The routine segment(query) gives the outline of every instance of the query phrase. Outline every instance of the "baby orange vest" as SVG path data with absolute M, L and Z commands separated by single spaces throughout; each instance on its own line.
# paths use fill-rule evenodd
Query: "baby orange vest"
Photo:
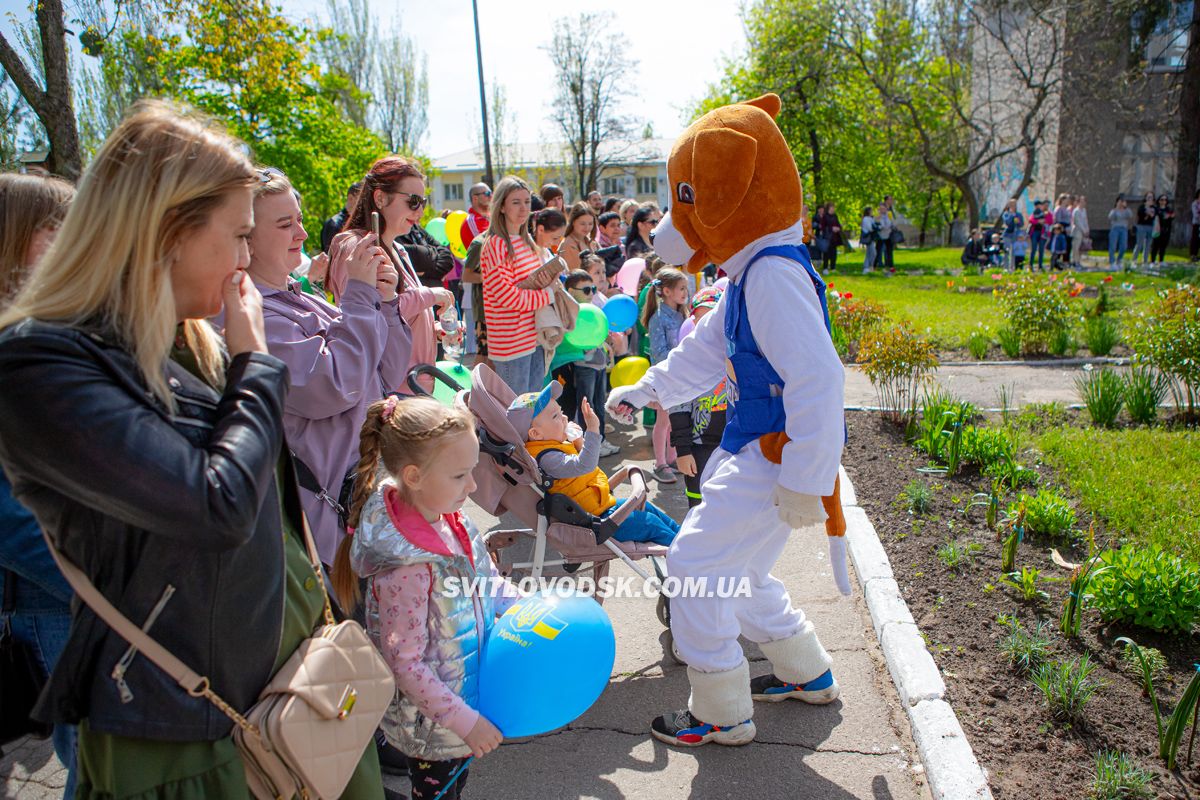
M 551 488 L 552 492 L 570 497 L 582 508 L 593 515 L 599 515 L 611 508 L 616 502 L 612 496 L 606 475 L 601 469 L 597 468 L 590 473 L 573 478 L 555 479 Z M 578 454 L 579 450 L 575 445 L 569 442 L 558 442 L 546 440 L 526 442 L 527 449 L 536 460 L 541 453 L 548 450 L 556 450 L 572 455 Z

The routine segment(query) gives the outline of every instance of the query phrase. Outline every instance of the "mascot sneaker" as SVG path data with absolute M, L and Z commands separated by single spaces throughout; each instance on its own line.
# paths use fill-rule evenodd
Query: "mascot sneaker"
M 702 722 L 694 718 L 689 711 L 685 710 L 659 716 L 653 721 L 651 733 L 656 738 L 668 744 L 685 747 L 697 747 L 710 742 L 728 746 L 738 746 L 747 744 L 755 740 L 756 730 L 753 720 L 749 719 L 731 726 L 716 726 Z
M 777 702 L 789 699 L 797 699 L 810 704 L 827 704 L 838 698 L 840 689 L 830 670 L 828 670 L 820 676 L 803 684 L 788 683 L 780 680 L 771 673 L 751 680 L 751 695 L 754 700 L 761 700 L 769 702 Z

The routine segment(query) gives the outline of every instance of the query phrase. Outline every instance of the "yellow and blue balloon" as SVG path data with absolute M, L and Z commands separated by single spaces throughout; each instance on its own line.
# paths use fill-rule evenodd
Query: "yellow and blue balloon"
M 506 738 L 532 736 L 555 730 L 578 718 L 598 699 L 609 681 L 615 659 L 615 638 L 611 622 L 602 606 L 593 599 L 583 595 L 560 597 L 550 591 L 521 599 L 495 622 L 486 640 L 480 672 L 480 713 L 495 725 Z

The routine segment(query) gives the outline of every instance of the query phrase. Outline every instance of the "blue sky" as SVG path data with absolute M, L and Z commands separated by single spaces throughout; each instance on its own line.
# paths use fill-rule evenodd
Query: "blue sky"
M 705 93 L 706 86 L 720 77 L 722 58 L 744 50 L 744 33 L 738 16 L 739 0 L 654 0 L 648 3 L 624 2 L 533 2 L 529 0 L 478 0 L 485 76 L 504 85 L 516 127 L 514 139 L 533 141 L 555 139 L 548 115 L 553 103 L 552 68 L 542 46 L 550 42 L 555 18 L 586 12 L 601 13 L 609 28 L 621 36 L 625 56 L 639 65 L 631 69 L 625 85 L 630 93 L 623 109 L 639 121 L 639 127 L 649 120 L 658 136 L 673 137 L 682 129 L 684 110 Z M 478 92 L 470 0 L 438 0 L 434 2 L 371 0 L 384 26 L 398 23 L 406 34 L 416 39 L 428 57 L 430 86 L 430 128 L 422 148 L 434 158 L 475 146 L 478 136 Z M 283 11 L 297 20 L 323 15 L 326 0 L 282 0 Z M 24 0 L 0 0 L 0 31 L 11 32 L 10 11 L 22 20 L 33 17 Z M 70 17 L 71 0 L 66 0 Z

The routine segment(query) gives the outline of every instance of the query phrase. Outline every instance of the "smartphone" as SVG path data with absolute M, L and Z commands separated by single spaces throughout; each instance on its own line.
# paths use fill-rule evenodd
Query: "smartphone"
M 372 230 L 376 238 L 377 245 L 382 247 L 382 242 L 380 228 L 380 216 L 378 212 L 371 212 L 371 218 Z

